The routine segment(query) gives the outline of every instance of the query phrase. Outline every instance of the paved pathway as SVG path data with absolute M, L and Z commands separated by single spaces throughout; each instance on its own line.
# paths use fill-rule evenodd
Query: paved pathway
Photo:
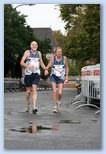
M 93 108 L 87 108 L 87 107 L 76 110 L 74 105 L 71 105 L 71 101 L 74 97 L 76 94 L 76 90 L 74 89 L 67 90 L 67 88 L 64 92 L 62 102 L 62 106 L 61 113 L 56 114 L 52 113 L 52 91 L 39 91 L 38 100 L 39 107 L 39 111 L 36 116 L 31 113 L 24 113 L 25 105 L 25 93 L 23 92 L 9 93 L 5 93 L 5 108 L 4 113 L 5 113 L 4 117 L 5 123 L 4 128 L 5 126 L 4 132 L 5 130 L 4 141 L 4 145 L 6 149 L 41 149 L 53 149 L 76 150 L 80 149 L 83 150 L 101 149 L 101 128 L 100 115 L 97 116 L 94 114 L 96 110 Z

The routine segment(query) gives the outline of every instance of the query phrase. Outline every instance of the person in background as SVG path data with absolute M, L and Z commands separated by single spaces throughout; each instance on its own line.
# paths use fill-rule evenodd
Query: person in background
M 20 62 L 20 64 L 24 69 L 25 76 L 24 81 L 26 88 L 26 100 L 27 104 L 26 108 L 26 112 L 29 112 L 30 106 L 30 97 L 32 100 L 32 104 L 33 106 L 32 105 L 33 111 L 32 109 L 33 114 L 36 114 L 38 110 L 37 103 L 37 86 L 40 80 L 40 66 L 45 70 L 45 74 L 48 74 L 48 71 L 46 71 L 46 68 L 43 62 L 41 52 L 37 50 L 38 48 L 38 43 L 36 41 L 32 41 L 30 44 L 30 50 L 27 50 L 25 51 L 23 56 Z
M 54 102 L 53 108 L 53 112 L 58 113 L 56 112 L 60 111 L 61 100 L 63 92 L 63 86 L 66 81 L 67 83 L 69 79 L 68 78 L 69 70 L 68 61 L 67 57 L 63 56 L 62 52 L 62 48 L 61 47 L 57 47 L 55 55 L 54 55 L 51 57 L 49 62 L 46 68 L 47 71 L 51 66 L 51 71 L 50 80 L 52 84 L 53 94 L 53 104 Z

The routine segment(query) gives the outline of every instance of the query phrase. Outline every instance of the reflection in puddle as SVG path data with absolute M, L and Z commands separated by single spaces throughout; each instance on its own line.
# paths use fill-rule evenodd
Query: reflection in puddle
M 39 125 L 34 124 L 36 123 L 30 122 L 30 126 L 28 127 L 26 127 L 18 129 L 9 129 L 12 131 L 16 132 L 27 133 L 36 134 L 36 133 L 41 131 L 44 130 L 50 130 L 55 131 L 59 129 L 54 127 L 50 127 Z
M 60 120 L 60 123 L 64 123 L 69 124 L 67 123 L 78 124 L 82 123 L 78 120 Z

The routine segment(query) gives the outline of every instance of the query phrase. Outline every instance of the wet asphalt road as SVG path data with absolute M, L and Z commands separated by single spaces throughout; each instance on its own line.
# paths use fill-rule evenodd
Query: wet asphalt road
M 98 150 L 102 148 L 101 120 L 100 115 L 95 115 L 95 111 L 98 111 L 94 108 L 90 108 L 86 107 L 75 110 L 76 105 L 72 105 L 71 102 L 72 100 L 75 96 L 77 94 L 75 89 L 65 89 L 63 95 L 62 101 L 61 112 L 56 114 L 52 112 L 53 103 L 52 102 L 52 92 L 51 90 L 47 91 L 39 91 L 38 96 L 38 113 L 35 115 L 32 114 L 30 109 L 30 113 L 25 113 L 25 92 L 5 93 L 4 118 L 4 148 L 7 149 L 14 149 L 19 150 L 23 149 L 36 150 L 44 150 L 42 149 L 49 150 L 56 150 L 54 149 L 65 150 Z

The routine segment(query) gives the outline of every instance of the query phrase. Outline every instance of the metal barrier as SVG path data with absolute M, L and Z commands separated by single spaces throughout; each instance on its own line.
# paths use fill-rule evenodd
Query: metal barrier
M 20 90 L 20 79 L 17 79 L 13 78 L 15 79 L 11 78 L 5 78 L 4 81 L 4 92 L 15 92 Z
M 84 104 L 79 105 L 75 108 L 77 109 L 81 107 L 87 106 L 91 106 L 96 108 L 99 109 L 101 109 L 98 106 L 92 103 L 91 104 L 91 100 L 100 100 L 100 64 L 95 65 L 87 66 L 86 66 L 81 69 L 81 89 L 80 100 L 74 102 L 73 104 L 84 103 Z M 84 101 L 85 100 L 81 100 L 82 96 L 84 98 L 85 96 L 86 100 L 86 104 Z M 96 112 L 99 113 L 99 112 L 100 111 Z
M 4 81 L 4 92 L 12 92 L 25 91 L 25 85 L 23 81 L 24 81 L 24 78 L 19 79 L 13 78 L 5 78 Z M 50 82 L 48 81 L 40 80 L 38 87 L 38 89 L 39 91 L 50 90 L 52 89 L 51 86 Z

